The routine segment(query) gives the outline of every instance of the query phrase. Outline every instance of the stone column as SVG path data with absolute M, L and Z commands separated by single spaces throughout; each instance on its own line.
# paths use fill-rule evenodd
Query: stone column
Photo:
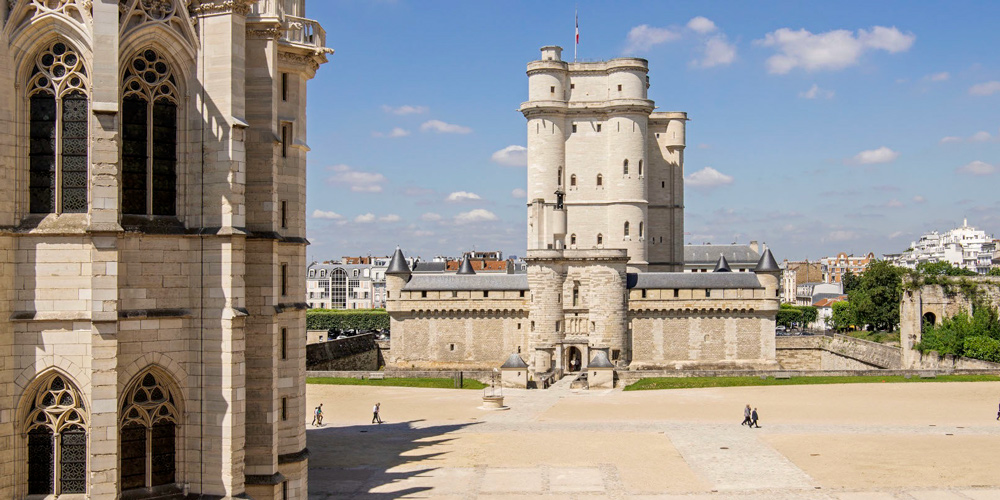
M 113 498 L 118 493 L 118 365 L 118 288 L 119 238 L 121 231 L 119 223 L 119 122 L 118 3 L 112 0 L 101 0 L 93 3 L 94 44 L 98 48 L 94 52 L 91 97 L 93 118 L 90 131 L 90 183 L 89 228 L 92 243 L 90 275 L 91 355 L 91 398 L 89 438 L 89 493 L 92 498 Z

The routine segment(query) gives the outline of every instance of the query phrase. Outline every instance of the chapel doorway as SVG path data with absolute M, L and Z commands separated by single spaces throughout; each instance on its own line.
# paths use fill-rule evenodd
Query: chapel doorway
M 582 364 L 582 354 L 579 348 L 571 346 L 566 349 L 566 368 L 567 372 L 576 372 L 580 371 Z

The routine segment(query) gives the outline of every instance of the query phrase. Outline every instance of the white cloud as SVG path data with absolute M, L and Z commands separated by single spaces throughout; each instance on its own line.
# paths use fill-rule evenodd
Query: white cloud
M 395 127 L 388 133 L 376 132 L 371 133 L 375 137 L 386 137 L 393 138 L 404 137 L 410 135 L 409 131 L 399 127 Z
M 455 216 L 455 222 L 458 224 L 464 224 L 477 222 L 492 221 L 498 220 L 498 217 L 493 213 L 484 209 L 475 209 L 470 211 L 461 213 Z
M 973 85 L 969 90 L 969 94 L 976 96 L 988 96 L 998 92 L 1000 92 L 1000 81 L 992 81 Z
M 397 107 L 393 107 L 386 105 L 382 106 L 383 111 L 394 114 L 399 115 L 420 114 L 424 113 L 428 111 L 428 107 L 420 106 L 404 105 Z
M 467 134 L 472 132 L 471 128 L 454 124 L 449 124 L 439 120 L 429 120 L 420 126 L 421 131 L 431 131 L 439 133 L 446 133 Z
M 904 233 L 901 231 L 896 231 L 888 235 L 889 240 L 890 239 L 894 239 L 899 237 L 903 235 Z
M 847 30 L 836 30 L 815 34 L 804 29 L 796 30 L 781 28 L 765 35 L 765 39 L 754 41 L 758 45 L 775 48 L 778 53 L 767 59 L 766 65 L 771 74 L 785 74 L 796 68 L 801 68 L 807 71 L 830 70 L 838 70 L 857 64 L 861 56 L 868 50 L 884 50 L 890 53 L 902 52 L 908 50 L 917 38 L 911 33 L 902 33 L 896 27 L 889 28 L 877 26 L 868 31 L 861 29 L 854 33 Z
M 923 203 L 926 201 L 924 197 L 919 195 L 917 195 L 913 197 L 913 202 L 916 203 Z
M 381 222 L 397 222 L 401 220 L 400 216 L 399 216 L 395 214 L 389 214 L 382 217 L 377 218 Z
M 925 80 L 933 82 L 937 82 L 946 81 L 950 79 L 950 74 L 947 72 L 941 72 L 937 73 L 930 74 L 925 76 L 924 79 Z
M 711 148 L 711 145 L 706 143 L 701 143 L 696 146 L 700 149 L 704 149 L 706 150 Z
M 886 206 L 890 208 L 900 208 L 904 206 L 904 205 L 905 204 L 897 199 L 892 199 L 886 203 Z
M 986 142 L 991 141 L 992 137 L 990 133 L 985 131 L 979 131 L 969 138 L 969 142 Z
M 481 200 L 481 197 L 475 193 L 462 191 L 452 192 L 447 196 L 445 201 L 456 203 L 461 202 L 477 200 Z
M 344 186 L 355 192 L 382 192 L 382 184 L 386 179 L 384 175 L 377 173 L 357 171 L 347 165 L 341 164 L 326 168 L 335 173 L 330 177 L 326 181 L 332 184 Z
M 956 169 L 956 172 L 969 175 L 982 176 L 994 174 L 997 170 L 996 166 L 977 160 Z
M 952 136 L 943 137 L 940 141 L 941 144 L 952 143 L 962 142 L 963 139 L 960 137 Z
M 421 215 L 421 220 L 434 222 L 432 221 L 438 221 L 442 219 L 442 216 L 436 213 L 423 213 L 425 214 Z
M 355 217 L 354 222 L 361 223 L 369 223 L 375 221 L 376 217 L 373 213 L 367 213 L 365 214 L 359 215 Z
M 827 237 L 823 238 L 824 241 L 837 242 L 853 240 L 858 238 L 858 234 L 852 231 L 841 230 L 837 230 L 829 233 Z
M 806 99 L 815 99 L 819 98 L 824 99 L 830 99 L 834 96 L 835 92 L 831 90 L 821 89 L 817 84 L 813 84 L 808 91 L 799 92 L 798 97 Z
M 736 46 L 728 41 L 725 35 L 719 34 L 709 39 L 705 44 L 703 51 L 703 57 L 699 60 L 692 61 L 693 66 L 704 68 L 731 64 L 735 60 L 736 54 Z
M 511 191 L 511 196 L 512 198 L 521 199 L 526 198 L 527 194 L 526 190 L 519 188 L 515 188 L 515 189 Z
M 647 50 L 656 45 L 677 40 L 681 37 L 680 33 L 669 28 L 663 28 L 651 27 L 645 24 L 631 28 L 627 36 L 627 44 L 624 53 L 632 53 Z
M 714 32 L 717 28 L 714 22 L 702 16 L 698 16 L 691 19 L 687 24 L 688 28 L 698 33 L 703 34 Z
M 854 156 L 852 160 L 853 163 L 865 165 L 866 164 L 877 164 L 888 163 L 896 160 L 900 153 L 894 151 L 887 147 L 884 146 L 877 149 L 863 151 Z
M 694 172 L 685 178 L 686 185 L 696 188 L 703 188 L 708 189 L 730 184 L 734 181 L 733 177 L 722 173 L 711 167 L 706 167 L 701 170 Z
M 526 147 L 518 145 L 511 145 L 495 152 L 491 156 L 491 160 L 495 163 L 506 166 L 512 166 L 519 167 L 526 166 L 527 162 L 527 151 Z
M 332 211 L 326 211 L 315 209 L 312 214 L 312 217 L 316 219 L 321 219 L 338 220 L 343 218 L 343 216 Z

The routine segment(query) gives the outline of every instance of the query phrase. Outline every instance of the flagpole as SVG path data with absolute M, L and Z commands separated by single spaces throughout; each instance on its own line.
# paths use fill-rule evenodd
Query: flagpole
M 574 56 L 574 62 L 577 62 L 577 56 L 579 41 L 579 33 L 578 10 L 578 5 L 575 9 L 575 33 Z

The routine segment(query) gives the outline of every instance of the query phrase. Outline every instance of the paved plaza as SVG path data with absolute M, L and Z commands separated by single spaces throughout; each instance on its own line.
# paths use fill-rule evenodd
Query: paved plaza
M 503 390 L 510 411 L 480 411 L 481 391 L 382 387 L 308 385 L 308 410 L 324 402 L 325 426 L 307 426 L 310 499 L 424 498 L 447 499 L 766 499 L 911 500 L 1000 499 L 1000 423 L 996 419 L 1000 382 L 747 387 L 627 392 L 570 390 L 566 380 L 547 390 Z M 759 408 L 761 429 L 750 429 L 739 425 L 747 402 Z M 384 425 L 371 425 L 371 406 L 381 401 Z

